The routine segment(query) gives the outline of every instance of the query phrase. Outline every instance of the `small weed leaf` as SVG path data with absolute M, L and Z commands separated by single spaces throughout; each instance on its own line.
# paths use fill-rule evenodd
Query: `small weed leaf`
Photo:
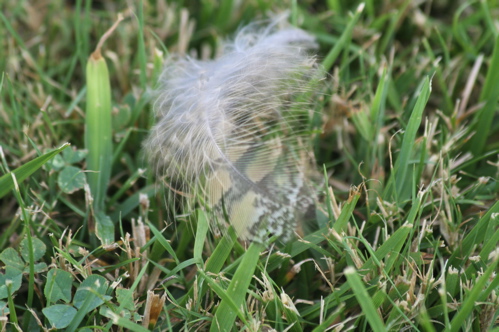
M 16 250 L 12 248 L 6 248 L 0 255 L 0 260 L 4 263 L 6 267 L 12 267 L 17 269 L 22 270 L 24 269 L 25 265 L 23 261 Z
M 134 310 L 136 309 L 133 298 L 133 290 L 119 287 L 116 290 L 116 296 L 117 300 L 120 305 L 120 307 L 130 310 Z
M 91 275 L 81 283 L 76 292 L 74 298 L 74 306 L 77 308 L 86 312 L 89 312 L 94 309 L 103 304 L 105 299 L 110 298 L 107 296 L 105 296 L 108 288 L 108 284 L 107 280 L 103 277 L 98 275 Z
M 46 246 L 44 242 L 37 238 L 32 238 L 33 246 L 33 257 L 34 261 L 38 261 L 39 260 L 45 255 L 46 251 Z M 26 238 L 21 242 L 20 247 L 20 253 L 25 262 L 29 261 L 28 245 L 28 241 Z
M 87 154 L 86 150 L 67 149 L 63 151 L 62 156 L 62 157 L 67 164 L 74 164 L 80 162 L 85 158 Z
M 16 268 L 8 265 L 5 269 L 5 274 L 0 273 L 0 299 L 6 298 L 10 295 L 17 291 L 21 287 L 22 275 L 22 271 Z
M 52 326 L 53 327 L 58 329 L 65 328 L 71 323 L 77 312 L 77 310 L 70 305 L 56 304 L 42 309 L 42 311 L 45 316 L 49 321 Z
M 83 188 L 86 183 L 86 178 L 84 174 L 80 168 L 73 166 L 67 166 L 62 169 L 63 170 L 59 173 L 57 181 L 59 186 L 64 193 L 70 194 L 74 192 Z
M 53 269 L 48 272 L 47 277 L 47 281 L 44 290 L 44 294 L 46 298 L 48 303 L 55 303 L 59 300 L 62 300 L 68 304 L 71 300 L 71 291 L 73 279 L 72 275 L 68 272 L 63 270 L 57 269 Z

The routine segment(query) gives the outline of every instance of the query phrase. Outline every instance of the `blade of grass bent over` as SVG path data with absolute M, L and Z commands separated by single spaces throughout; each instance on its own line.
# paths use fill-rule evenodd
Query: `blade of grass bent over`
M 10 172 L 0 177 L 0 198 L 4 196 L 11 190 L 14 188 L 14 183 L 11 174 L 14 174 L 18 183 L 23 181 L 31 175 L 56 155 L 66 148 L 71 144 L 65 143 L 60 147 L 56 149 L 38 157 L 30 161 Z

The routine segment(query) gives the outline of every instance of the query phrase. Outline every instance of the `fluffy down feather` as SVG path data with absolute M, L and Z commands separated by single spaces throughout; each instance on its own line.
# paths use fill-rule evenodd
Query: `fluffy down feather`
M 318 96 L 316 92 L 323 75 L 310 51 L 316 48 L 314 38 L 302 30 L 293 27 L 279 28 L 274 21 L 269 25 L 253 24 L 241 29 L 233 42 L 225 43 L 222 56 L 213 61 L 198 61 L 191 58 L 168 58 L 162 74 L 156 100 L 154 105 L 157 121 L 144 145 L 150 163 L 169 187 L 186 195 L 188 200 L 201 201 L 214 212 L 215 225 L 219 226 L 227 221 L 232 225 L 241 239 L 264 242 L 270 233 L 286 241 L 293 234 L 298 220 L 303 219 L 309 210 L 313 210 L 315 197 L 307 184 L 305 169 L 312 161 L 308 150 L 311 134 L 310 119 Z

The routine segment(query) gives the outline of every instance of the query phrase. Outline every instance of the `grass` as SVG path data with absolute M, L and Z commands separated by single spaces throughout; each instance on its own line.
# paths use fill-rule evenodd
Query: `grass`
M 249 331 L 343 331 L 499 331 L 499 181 L 499 92 L 499 1 L 427 1 L 417 5 L 412 1 L 248 1 L 142 1 L 132 2 L 50 1 L 33 2 L 6 0 L 0 6 L 0 236 L 0 325 L 3 330 L 39 331 L 52 326 L 57 330 L 164 331 L 244 330 Z M 164 190 L 158 190 L 139 147 L 153 121 L 150 96 L 166 53 L 187 52 L 212 57 L 220 40 L 231 36 L 241 24 L 289 9 L 291 21 L 316 36 L 320 44 L 319 57 L 329 72 L 330 89 L 321 109 L 322 133 L 313 141 L 316 159 L 326 178 L 321 205 L 325 212 L 318 229 L 301 240 L 266 248 L 241 244 L 231 232 L 223 236 L 209 232 L 209 217 L 201 208 L 192 210 L 175 219 Z M 85 139 L 85 111 L 92 95 L 100 92 L 86 75 L 87 61 L 101 37 L 116 20 L 119 11 L 125 18 L 102 47 L 110 82 L 112 147 L 103 146 L 96 133 Z M 95 149 L 110 151 L 104 173 Z M 98 203 L 91 200 L 98 189 Z

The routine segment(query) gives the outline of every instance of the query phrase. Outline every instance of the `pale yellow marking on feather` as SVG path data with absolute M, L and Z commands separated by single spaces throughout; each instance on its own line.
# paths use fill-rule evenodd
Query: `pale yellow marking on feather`
M 279 139 L 275 138 L 276 139 L 269 140 L 261 150 L 256 153 L 251 163 L 246 170 L 246 175 L 254 182 L 259 182 L 266 176 L 274 171 L 277 164 L 282 151 L 281 148 L 281 143 Z
M 235 146 L 229 147 L 227 150 L 227 155 L 229 159 L 230 160 L 234 162 L 238 160 L 247 152 L 250 147 L 250 145 L 237 145 Z
M 214 172 L 213 173 L 210 178 L 206 180 L 205 187 L 205 193 L 207 196 L 208 204 L 212 207 L 218 204 L 222 198 L 223 194 L 229 190 L 232 185 L 230 174 L 227 170 L 221 169 Z
M 249 229 L 253 225 L 255 216 L 255 210 L 254 203 L 257 197 L 256 193 L 250 190 L 242 199 L 232 205 L 230 220 L 231 224 L 240 238 L 246 239 L 250 238 Z

